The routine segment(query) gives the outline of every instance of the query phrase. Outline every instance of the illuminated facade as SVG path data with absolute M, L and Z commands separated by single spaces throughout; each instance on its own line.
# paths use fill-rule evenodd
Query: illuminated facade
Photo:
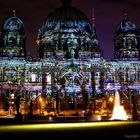
M 51 112 L 57 113 L 61 113 L 70 115 L 84 110 L 88 113 L 101 113 L 105 110 L 108 114 L 112 109 L 112 104 L 110 101 L 110 97 L 114 97 L 114 91 L 119 90 L 121 98 L 126 110 L 131 114 L 132 106 L 135 97 L 135 108 L 138 112 L 140 109 L 140 101 L 139 97 L 140 89 L 140 63 L 139 59 L 140 55 L 140 36 L 137 27 L 130 20 L 125 17 L 118 25 L 114 38 L 115 48 L 115 60 L 107 60 L 103 58 L 101 49 L 97 38 L 95 26 L 91 22 L 81 11 L 75 8 L 70 5 L 70 0 L 66 1 L 63 1 L 63 6 L 57 9 L 48 15 L 44 23 L 39 30 L 37 39 L 38 51 L 38 58 L 35 59 L 27 55 L 25 48 L 26 36 L 24 32 L 24 24 L 15 14 L 6 20 L 2 28 L 0 39 L 0 115 L 7 111 L 14 114 L 16 113 L 15 106 L 16 98 L 19 93 L 21 95 L 20 104 L 20 112 L 27 115 L 30 111 L 30 102 L 33 101 L 33 110 L 34 114 L 43 114 Z M 133 95 L 135 94 L 133 99 Z

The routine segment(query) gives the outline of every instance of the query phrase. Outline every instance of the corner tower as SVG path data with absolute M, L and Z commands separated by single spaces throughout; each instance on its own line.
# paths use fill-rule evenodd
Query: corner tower
M 139 39 L 139 35 L 138 30 L 135 24 L 130 21 L 127 17 L 126 14 L 124 18 L 118 25 L 117 30 L 115 34 L 114 40 L 115 46 L 115 57 L 116 59 L 127 60 L 138 60 L 140 56 L 140 52 Z
M 25 48 L 25 44 L 26 38 L 24 30 L 24 25 L 20 18 L 17 17 L 15 13 L 15 10 L 13 10 L 13 15 L 8 18 L 4 23 L 1 30 L 1 38 L 0 55 L 2 57 L 11 57 L 9 58 L 18 57 L 25 57 L 26 53 Z

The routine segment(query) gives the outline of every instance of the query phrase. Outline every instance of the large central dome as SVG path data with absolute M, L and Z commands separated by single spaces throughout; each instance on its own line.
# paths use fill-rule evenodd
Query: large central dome
M 49 30 L 53 30 L 57 32 L 58 31 L 68 32 L 72 29 L 73 29 L 72 33 L 73 32 L 85 33 L 83 32 L 84 30 L 87 31 L 90 35 L 93 31 L 93 28 L 90 23 L 90 22 L 86 16 L 79 10 L 71 6 L 64 6 L 62 7 L 57 9 L 53 12 L 49 14 L 45 21 L 43 26 L 42 27 L 40 31 L 42 34 Z
M 62 0 L 63 4 L 62 7 L 58 8 L 49 14 L 46 19 L 44 23 L 40 29 L 39 29 L 37 42 L 39 46 L 40 48 L 41 46 L 41 51 L 45 51 L 44 50 L 43 46 L 47 46 L 54 45 L 56 46 L 58 42 L 62 44 L 68 44 L 66 45 L 75 44 L 75 49 L 79 49 L 79 46 L 80 48 L 82 42 L 84 41 L 84 43 L 92 43 L 97 45 L 96 35 L 94 26 L 93 26 L 85 14 L 79 10 L 71 6 L 71 0 Z

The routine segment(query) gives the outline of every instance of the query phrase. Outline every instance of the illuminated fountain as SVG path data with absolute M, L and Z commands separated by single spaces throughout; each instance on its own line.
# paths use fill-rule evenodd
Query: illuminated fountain
M 115 99 L 113 113 L 111 120 L 127 120 L 128 118 L 128 117 L 125 111 L 123 106 L 120 105 L 120 98 L 119 93 L 117 90 L 115 93 Z

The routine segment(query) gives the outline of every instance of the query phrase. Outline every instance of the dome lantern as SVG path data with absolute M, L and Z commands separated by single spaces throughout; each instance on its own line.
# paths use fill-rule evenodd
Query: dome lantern
M 62 5 L 65 6 L 70 6 L 72 1 L 73 0 L 62 0 Z
M 16 16 L 16 10 L 13 10 L 13 16 Z

